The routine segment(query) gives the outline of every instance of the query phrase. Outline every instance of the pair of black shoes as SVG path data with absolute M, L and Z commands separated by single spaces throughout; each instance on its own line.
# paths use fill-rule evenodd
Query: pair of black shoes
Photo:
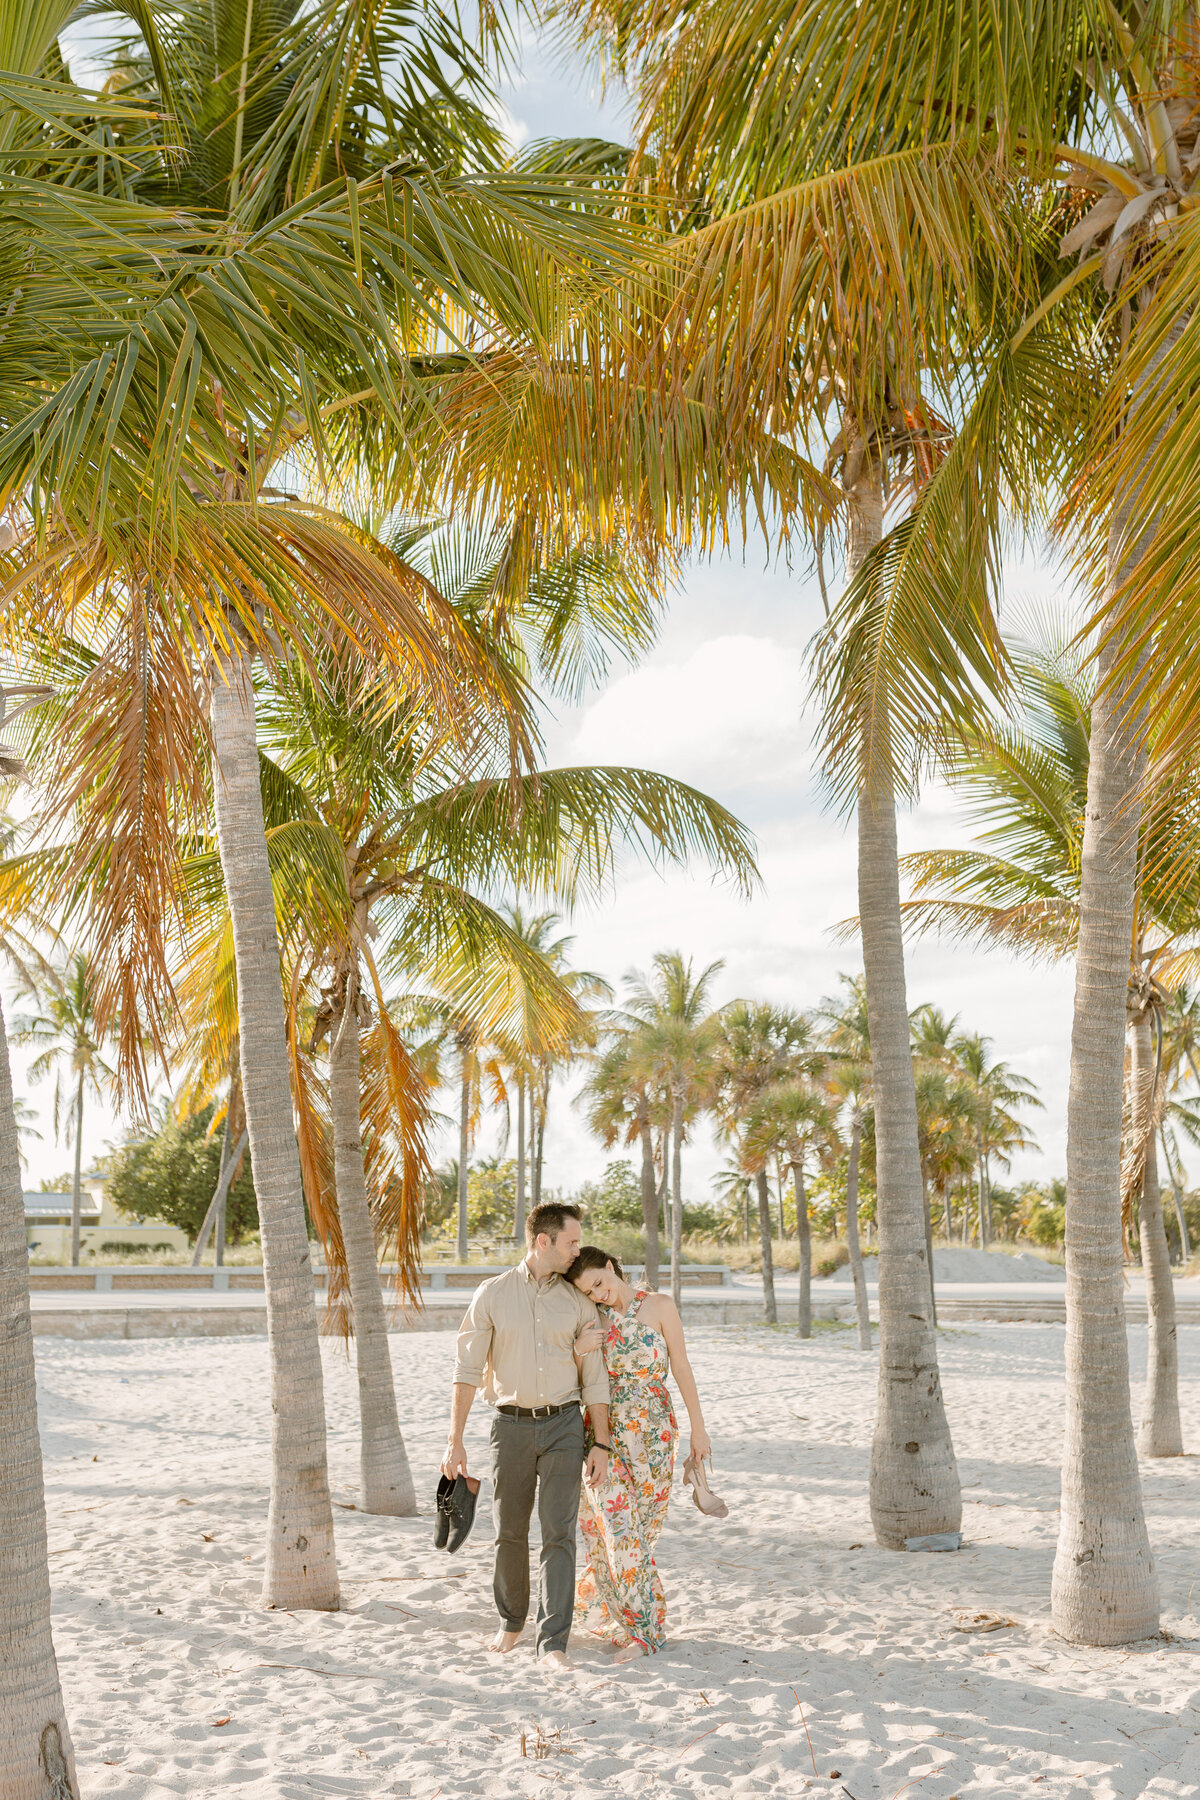
M 435 1548 L 447 1550 L 451 1553 L 457 1551 L 466 1540 L 473 1526 L 480 1483 L 478 1479 L 460 1475 L 452 1481 L 443 1475 L 439 1480 L 436 1499 Z

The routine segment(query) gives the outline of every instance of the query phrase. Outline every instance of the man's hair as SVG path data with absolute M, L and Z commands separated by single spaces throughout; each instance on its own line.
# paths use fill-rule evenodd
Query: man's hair
M 525 1229 L 529 1246 L 535 1245 L 538 1236 L 543 1233 L 555 1242 L 568 1220 L 580 1221 L 582 1217 L 581 1209 L 573 1204 L 564 1202 L 550 1202 L 536 1206 L 527 1216 Z

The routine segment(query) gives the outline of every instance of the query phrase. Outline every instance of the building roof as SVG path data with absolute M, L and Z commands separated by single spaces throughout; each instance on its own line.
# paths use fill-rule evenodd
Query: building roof
M 48 1192 L 25 1190 L 23 1196 L 25 1217 L 28 1222 L 49 1222 L 63 1217 L 70 1218 L 72 1207 L 72 1192 Z M 81 1215 L 93 1219 L 100 1219 L 100 1208 L 94 1197 L 85 1191 L 81 1192 Z

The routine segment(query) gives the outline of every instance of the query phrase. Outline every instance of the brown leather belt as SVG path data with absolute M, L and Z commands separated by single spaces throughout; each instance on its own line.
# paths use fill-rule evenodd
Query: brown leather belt
M 511 1417 L 531 1419 L 543 1419 L 557 1415 L 569 1410 L 578 1410 L 579 1401 L 571 1401 L 563 1404 L 531 1408 L 520 1407 L 513 1405 L 498 1405 L 496 1411 Z

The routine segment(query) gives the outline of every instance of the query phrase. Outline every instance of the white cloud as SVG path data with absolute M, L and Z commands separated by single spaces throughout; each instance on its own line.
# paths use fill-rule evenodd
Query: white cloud
M 796 649 L 767 638 L 733 635 L 712 637 L 679 661 L 655 661 L 616 679 L 582 716 L 571 751 L 580 761 L 599 763 L 621 762 L 653 768 L 699 784 L 709 783 L 719 790 L 805 776 L 808 761 L 800 718 L 802 689 Z

